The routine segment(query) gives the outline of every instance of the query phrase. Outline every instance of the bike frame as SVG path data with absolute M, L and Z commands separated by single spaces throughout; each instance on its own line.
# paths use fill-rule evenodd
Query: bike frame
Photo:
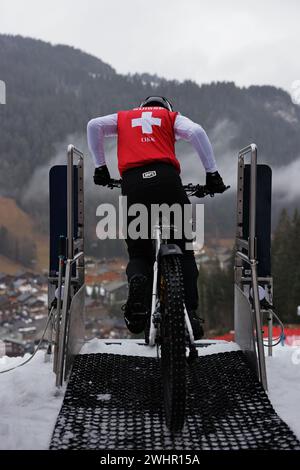
M 160 248 L 163 243 L 167 243 L 167 240 L 162 238 L 162 228 L 166 228 L 170 231 L 171 226 L 163 226 L 158 222 L 154 227 L 153 237 L 154 241 L 155 259 L 153 267 L 153 283 L 152 288 L 151 311 L 150 323 L 149 340 L 149 345 L 154 346 L 159 343 L 156 341 L 158 334 L 158 327 L 160 320 L 160 309 L 157 290 L 158 284 L 158 277 L 160 257 L 159 258 Z M 183 186 L 188 197 L 195 196 L 199 198 L 202 198 L 208 195 L 212 197 L 215 195 L 209 191 L 206 186 L 189 184 Z M 194 347 L 195 342 L 191 324 L 185 304 L 184 305 L 185 324 L 188 334 L 190 343 L 189 344 L 190 348 Z M 111 189 L 121 186 L 121 180 L 111 179 L 110 183 L 107 186 Z M 230 185 L 225 188 L 229 189 Z
M 160 258 L 159 256 L 161 244 L 163 243 L 167 243 L 167 240 L 162 238 L 162 228 L 167 228 L 165 229 L 170 230 L 170 226 L 163 226 L 158 223 L 153 227 L 153 232 L 155 252 L 155 261 L 153 267 L 153 283 L 152 288 L 151 311 L 150 323 L 149 342 L 149 346 L 154 346 L 157 344 L 158 328 L 160 320 L 160 309 L 158 295 L 158 278 Z M 185 304 L 184 303 L 185 323 L 188 332 L 190 341 L 190 345 L 194 345 L 194 339 L 192 327 L 190 321 Z

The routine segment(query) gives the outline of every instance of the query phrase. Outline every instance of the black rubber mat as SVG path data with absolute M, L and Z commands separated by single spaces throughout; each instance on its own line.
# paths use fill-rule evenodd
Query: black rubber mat
M 164 424 L 164 417 L 159 360 L 154 358 L 106 354 L 81 355 L 76 358 L 62 407 L 52 437 L 50 449 L 122 449 L 163 450 L 271 449 L 300 449 L 300 443 L 290 429 L 276 414 L 266 394 L 246 362 L 242 352 L 237 351 L 199 357 L 188 373 L 188 393 L 185 428 L 173 437 Z

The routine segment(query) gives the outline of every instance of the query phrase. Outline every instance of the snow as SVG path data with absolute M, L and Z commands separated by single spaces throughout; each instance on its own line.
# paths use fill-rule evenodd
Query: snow
M 31 362 L 19 368 L 7 373 L 0 375 L 0 407 L 1 411 L 0 428 L 0 450 L 6 450 L 21 449 L 25 450 L 36 449 L 48 449 L 51 436 L 63 399 L 63 393 L 57 394 L 55 383 L 55 376 L 52 371 L 53 363 L 44 363 L 45 352 L 39 351 Z M 14 366 L 21 363 L 30 356 L 26 355 L 22 358 L 9 358 L 5 356 L 0 359 L 0 371 Z
M 97 396 L 97 400 L 102 401 L 107 401 L 111 400 L 111 394 L 98 394 Z
M 150 347 L 145 345 L 144 341 L 127 339 L 123 340 L 102 340 L 94 339 L 86 343 L 82 349 L 81 354 L 107 353 L 112 354 L 117 354 L 150 357 L 156 357 L 157 353 L 156 347 Z M 198 349 L 199 356 L 224 352 L 234 351 L 240 349 L 236 343 L 217 340 L 213 340 L 214 344 Z M 210 341 L 202 340 L 196 343 L 210 344 Z
M 55 377 L 52 371 L 52 363 L 44 363 L 44 352 L 40 351 L 28 364 L 5 374 L 0 374 L 0 407 L 1 411 L 0 430 L 0 449 L 48 449 L 55 422 L 63 401 L 64 389 L 58 394 L 55 387 Z M 274 357 L 266 357 L 268 375 L 269 391 L 269 397 L 277 413 L 291 428 L 300 439 L 300 409 L 299 405 L 300 387 L 300 347 L 278 346 L 274 349 Z M 82 353 L 107 353 L 133 355 L 152 357 L 156 356 L 156 348 L 151 348 L 136 340 L 102 340 L 94 339 L 84 345 Z M 234 342 L 214 341 L 214 344 L 199 349 L 199 355 L 212 354 L 240 350 Z M 28 356 L 24 358 L 0 358 L 0 371 L 22 363 Z M 110 394 L 99 394 L 96 398 L 100 401 L 110 400 Z M 208 343 L 206 340 L 200 343 Z
M 269 391 L 269 398 L 274 408 L 278 414 L 289 426 L 300 440 L 300 408 L 299 404 L 300 394 L 300 343 L 298 347 L 284 346 L 278 346 L 274 348 L 273 357 L 266 357 L 268 385 Z

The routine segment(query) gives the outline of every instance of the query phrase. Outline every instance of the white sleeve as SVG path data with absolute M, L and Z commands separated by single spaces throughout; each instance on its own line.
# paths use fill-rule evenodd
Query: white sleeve
M 206 133 L 202 127 L 186 117 L 179 114 L 176 118 L 174 125 L 175 136 L 176 140 L 181 139 L 191 143 L 195 149 L 201 160 L 206 172 L 213 172 L 217 171 L 217 166 L 214 155 L 212 147 L 208 137 Z
M 105 116 L 96 118 L 89 121 L 87 125 L 87 136 L 88 146 L 91 153 L 94 159 L 95 167 L 97 167 L 105 165 L 104 141 L 104 137 L 113 136 L 117 135 L 117 114 L 113 114 Z

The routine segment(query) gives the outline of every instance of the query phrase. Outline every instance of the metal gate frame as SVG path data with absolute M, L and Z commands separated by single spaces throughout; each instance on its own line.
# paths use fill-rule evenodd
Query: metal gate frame
M 258 288 L 257 259 L 256 216 L 257 162 L 257 145 L 253 143 L 248 146 L 240 150 L 238 155 L 237 194 L 237 216 L 236 239 L 235 268 L 235 290 L 234 315 L 236 335 L 235 340 L 243 349 L 265 390 L 267 390 L 267 379 L 262 328 L 262 321 Z M 251 154 L 250 173 L 250 190 L 249 213 L 249 235 L 248 240 L 243 238 L 243 208 L 244 186 L 244 178 L 245 156 Z M 253 307 L 248 299 L 248 308 L 242 298 L 247 295 L 246 286 L 252 289 Z M 250 265 L 251 277 L 247 278 L 243 277 L 243 261 Z M 254 323 L 254 328 L 250 326 L 248 321 L 248 328 L 241 328 L 240 323 L 245 324 L 243 315 L 248 315 L 251 319 L 250 324 Z M 253 344 L 253 347 L 249 349 L 245 348 L 245 344 Z
M 56 276 L 51 275 L 48 280 L 49 292 L 49 306 L 54 305 L 55 309 L 54 332 L 55 330 L 53 369 L 56 375 L 56 386 L 61 387 L 64 381 L 68 378 L 72 365 L 74 356 L 80 351 L 79 345 L 84 343 L 84 307 L 85 285 L 84 254 L 84 154 L 73 145 L 69 145 L 67 151 L 67 237 L 61 236 L 67 247 L 66 256 L 60 251 L 59 256 L 59 270 Z M 75 175 L 74 166 L 74 155 L 79 159 L 76 163 L 77 171 L 77 192 L 76 196 L 78 209 L 77 220 L 77 238 L 74 237 L 74 217 L 75 203 L 74 180 Z M 76 324 L 77 328 L 71 328 L 72 324 Z M 55 299 L 55 290 L 58 294 Z

